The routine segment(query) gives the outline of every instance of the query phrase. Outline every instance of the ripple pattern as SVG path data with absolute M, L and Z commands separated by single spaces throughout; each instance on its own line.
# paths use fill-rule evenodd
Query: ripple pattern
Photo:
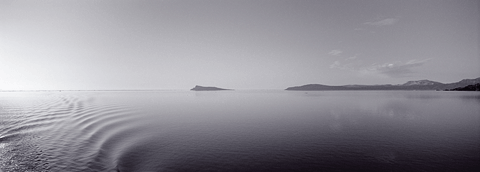
M 135 130 L 140 124 L 135 124 L 135 116 L 137 112 L 131 107 L 115 104 L 95 104 L 95 98 L 84 96 L 74 96 L 75 94 L 49 93 L 24 93 L 20 95 L 8 95 L 0 99 L 1 110 L 0 151 L 0 169 L 5 172 L 16 171 L 116 171 L 115 158 L 112 149 L 120 149 L 122 145 L 122 140 L 134 135 Z
M 307 94 L 302 92 L 206 92 L 198 93 L 186 91 L 152 92 L 84 92 L 0 92 L 0 172 L 91 172 L 197 171 L 480 171 L 480 138 L 478 134 L 480 127 L 480 101 L 464 95 L 477 93 L 429 92 L 316 92 Z M 422 96 L 408 96 L 413 94 L 424 95 L 436 94 L 435 98 L 426 99 Z

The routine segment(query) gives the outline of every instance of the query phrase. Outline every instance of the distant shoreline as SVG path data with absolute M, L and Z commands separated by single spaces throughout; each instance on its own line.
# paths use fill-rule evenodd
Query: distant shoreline
M 285 89 L 244 89 L 247 90 L 274 90 L 297 91 L 369 91 L 367 90 L 376 91 L 374 90 L 383 91 L 417 91 L 421 90 L 440 91 L 465 91 L 460 89 L 462 88 L 477 84 L 480 84 L 480 77 L 475 79 L 464 79 L 458 82 L 452 83 L 442 83 L 434 81 L 427 80 L 409 81 L 403 84 L 394 85 L 390 84 L 378 85 L 349 85 L 335 86 L 316 84 L 308 84 L 306 85 L 289 87 Z M 74 91 L 105 91 L 112 92 L 116 91 L 131 92 L 164 91 L 183 91 L 187 89 L 93 89 L 91 90 L 0 90 L 0 92 L 51 92 Z M 216 87 L 206 87 L 197 85 L 193 88 L 189 90 L 194 91 L 232 91 L 235 89 L 227 89 Z

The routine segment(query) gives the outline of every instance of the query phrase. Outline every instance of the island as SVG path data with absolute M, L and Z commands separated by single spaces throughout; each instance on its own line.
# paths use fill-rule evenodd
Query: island
M 190 90 L 195 91 L 216 91 L 229 90 L 233 90 L 231 89 L 227 89 L 215 87 L 208 87 L 196 85 L 195 87 Z
M 448 90 L 455 89 L 459 90 L 464 87 L 469 86 L 469 87 L 464 89 L 476 89 L 475 84 L 480 84 L 480 77 L 475 79 L 464 79 L 458 82 L 450 83 L 442 83 L 434 81 L 427 80 L 409 81 L 403 84 L 391 85 L 393 84 L 375 85 L 351 85 L 333 86 L 317 84 L 310 84 L 299 86 L 289 87 L 285 90 L 292 91 L 316 91 L 339 90 Z

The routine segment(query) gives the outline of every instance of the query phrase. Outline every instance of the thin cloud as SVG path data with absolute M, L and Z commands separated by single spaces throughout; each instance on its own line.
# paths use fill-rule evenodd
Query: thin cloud
M 341 61 L 336 61 L 332 63 L 329 67 L 334 69 L 348 70 L 354 72 L 358 72 L 362 74 L 377 75 L 381 75 L 394 78 L 408 77 L 413 75 L 417 72 L 414 69 L 419 67 L 423 65 L 431 59 L 417 60 L 416 59 L 408 61 L 404 63 L 402 62 L 398 62 L 379 64 L 374 64 L 367 66 L 361 63 L 361 61 L 355 60 L 356 56 L 354 56 Z
M 386 76 L 395 78 L 406 77 L 410 76 L 417 72 L 412 69 L 421 66 L 431 59 L 419 60 L 414 59 L 416 60 L 411 60 L 405 63 L 398 62 L 394 63 L 389 63 L 381 64 L 377 65 L 375 64 L 367 68 L 362 69 L 364 72 L 375 73 L 381 74 Z
M 347 70 L 354 71 L 356 66 L 355 65 L 354 63 L 343 63 L 340 61 L 336 61 L 330 65 L 330 69 L 331 67 L 332 69 L 335 68 L 343 70 Z
M 350 57 L 349 57 L 345 60 L 353 60 L 357 58 L 357 55 L 354 56 Z
M 330 65 L 330 68 L 337 68 L 342 69 L 342 65 L 340 61 L 336 61 Z
M 396 18 L 388 18 L 386 19 L 381 20 L 377 21 L 371 22 L 366 22 L 363 24 L 375 26 L 381 27 L 379 26 L 384 26 L 393 25 L 398 22 L 398 19 Z
M 346 61 L 342 62 L 340 61 L 336 61 L 330 65 L 330 68 L 334 69 L 334 68 L 343 70 L 356 71 L 357 71 L 360 65 L 358 62 L 352 62 Z
M 354 59 L 357 59 L 357 55 L 353 56 L 352 56 L 339 61 L 340 60 L 338 60 L 334 62 L 330 65 L 330 68 L 335 68 L 339 69 L 346 70 L 354 71 L 358 69 L 361 64 L 357 61 Z
M 338 56 L 342 53 L 343 53 L 343 51 L 336 49 L 334 50 L 333 50 L 328 53 L 329 55 Z

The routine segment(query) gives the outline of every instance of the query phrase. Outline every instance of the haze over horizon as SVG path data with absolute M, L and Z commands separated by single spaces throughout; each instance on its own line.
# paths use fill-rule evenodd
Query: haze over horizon
M 344 85 L 351 84 L 402 84 L 408 81 L 425 79 L 446 83 L 456 82 L 462 79 L 471 79 L 480 77 L 480 12 L 480 2 L 475 0 L 448 1 L 444 0 L 375 0 L 361 1 L 331 0 L 309 1 L 265 0 L 242 0 L 222 1 L 218 0 L 190 1 L 184 0 L 142 1 L 124 0 L 87 1 L 61 0 L 41 1 L 12 0 L 0 2 L 0 90 L 61 90 L 122 89 L 190 89 L 196 85 L 213 86 L 236 89 L 279 89 L 306 84 Z

